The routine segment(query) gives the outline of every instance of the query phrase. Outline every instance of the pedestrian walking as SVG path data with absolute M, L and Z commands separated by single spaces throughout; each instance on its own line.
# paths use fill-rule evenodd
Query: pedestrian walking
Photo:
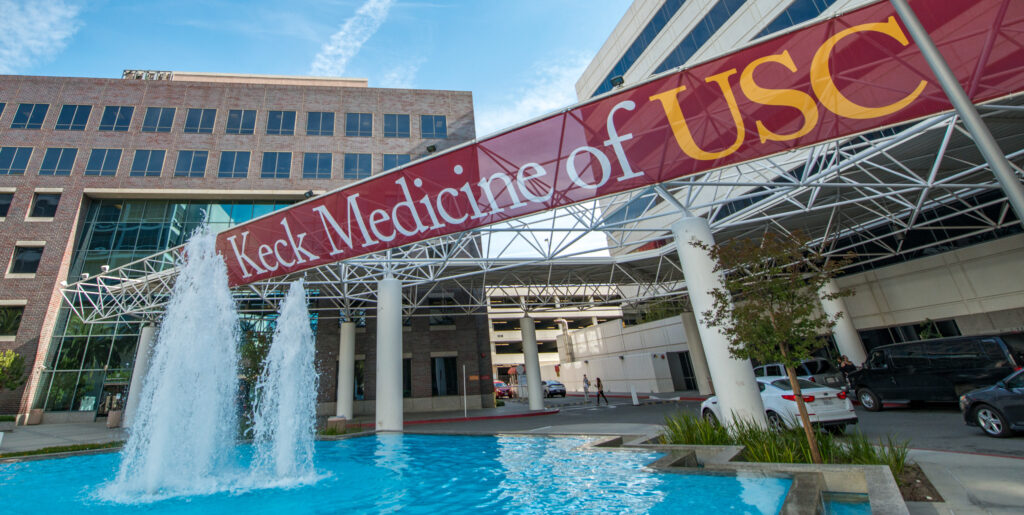
M 585 404 L 589 403 L 589 392 L 590 382 L 585 373 L 583 376 L 583 388 L 585 400 Z
M 610 404 L 607 397 L 605 396 L 603 388 L 603 383 L 599 376 L 596 380 L 597 393 L 596 397 L 596 401 L 597 405 L 600 405 L 600 399 L 603 397 L 607 406 Z

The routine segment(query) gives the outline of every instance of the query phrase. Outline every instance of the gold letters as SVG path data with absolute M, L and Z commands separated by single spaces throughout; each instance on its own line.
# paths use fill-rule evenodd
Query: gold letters
M 718 152 L 706 152 L 697 145 L 683 115 L 677 96 L 679 92 L 686 91 L 684 86 L 650 96 L 651 101 L 659 100 L 669 121 L 679 147 L 692 158 L 702 160 L 714 160 L 730 155 L 738 149 L 743 141 L 745 132 L 743 121 L 738 108 L 736 99 L 728 80 L 731 75 L 737 73 L 736 68 L 705 78 L 706 82 L 716 82 L 723 93 L 736 128 L 736 139 L 730 147 Z
M 868 31 L 881 33 L 889 36 L 906 46 L 910 43 L 893 16 L 890 16 L 886 23 L 871 23 L 854 26 L 840 32 L 829 39 L 818 49 L 813 58 L 810 70 L 811 86 L 823 106 L 837 115 L 853 119 L 868 119 L 880 117 L 896 112 L 905 107 L 918 97 L 928 82 L 922 80 L 913 92 L 897 102 L 881 107 L 868 107 L 859 105 L 846 98 L 837 88 L 832 78 L 829 67 L 829 61 L 832 51 L 839 41 L 848 36 L 859 32 Z
M 792 72 L 796 72 L 797 68 L 787 50 L 780 54 L 763 57 L 752 62 L 745 68 L 740 77 L 740 88 L 744 95 L 754 102 L 766 105 L 793 107 L 802 113 L 804 122 L 800 129 L 790 134 L 780 135 L 768 130 L 760 120 L 754 121 L 762 144 L 768 140 L 777 141 L 785 141 L 797 138 L 810 132 L 817 123 L 818 119 L 818 110 L 814 98 L 802 91 L 791 89 L 773 89 L 763 88 L 757 85 L 753 76 L 755 69 L 762 64 L 770 62 L 781 64 Z

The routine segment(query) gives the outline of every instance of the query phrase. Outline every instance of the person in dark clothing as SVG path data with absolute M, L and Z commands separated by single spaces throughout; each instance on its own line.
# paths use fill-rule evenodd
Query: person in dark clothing
M 610 404 L 607 397 L 605 396 L 603 388 L 603 383 L 599 376 L 596 380 L 596 389 L 597 387 L 596 401 L 597 405 L 600 405 L 600 399 L 604 398 L 606 405 Z
M 838 368 L 843 375 L 849 385 L 849 374 L 857 370 L 857 366 L 850 361 L 846 355 L 841 355 Z

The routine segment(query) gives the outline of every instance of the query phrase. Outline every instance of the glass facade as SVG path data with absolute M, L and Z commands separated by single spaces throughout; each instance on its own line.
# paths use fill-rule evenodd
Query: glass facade
M 288 206 L 286 202 L 256 201 L 214 202 L 208 201 L 140 200 L 99 199 L 90 205 L 76 240 L 69 277 L 77 277 L 82 273 L 96 274 L 104 264 L 113 268 L 181 244 L 206 218 L 215 232 Z M 127 317 L 116 322 L 97 324 L 85 324 L 66 307 L 62 305 L 50 345 L 33 408 L 55 411 L 93 411 L 102 416 L 122 403 L 129 383 L 140 327 L 138 321 Z

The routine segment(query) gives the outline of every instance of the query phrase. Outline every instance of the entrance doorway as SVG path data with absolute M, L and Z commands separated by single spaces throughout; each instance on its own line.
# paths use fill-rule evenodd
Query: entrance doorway
M 681 352 L 671 352 L 667 353 L 667 358 L 671 375 L 674 390 L 678 391 L 691 390 L 697 390 L 698 388 L 690 357 L 688 352 L 685 351 Z

